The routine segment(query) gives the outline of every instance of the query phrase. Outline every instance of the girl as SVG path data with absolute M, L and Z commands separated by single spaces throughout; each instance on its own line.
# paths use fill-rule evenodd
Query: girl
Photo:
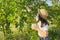
M 47 17 L 48 15 L 46 10 L 44 9 L 38 9 L 38 15 L 36 16 L 37 26 L 36 25 L 32 25 L 32 29 L 38 31 L 38 33 L 40 40 L 49 40 L 48 33 L 48 26 Z

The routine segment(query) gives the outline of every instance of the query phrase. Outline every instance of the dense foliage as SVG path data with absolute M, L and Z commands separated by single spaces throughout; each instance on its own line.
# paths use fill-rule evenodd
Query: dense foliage
M 36 31 L 31 29 L 31 25 L 32 23 L 36 23 L 35 19 L 36 13 L 37 15 L 37 10 L 38 8 L 42 8 L 47 9 L 47 10 L 49 14 L 48 18 L 49 26 L 49 36 L 51 40 L 60 40 L 60 37 L 59 39 L 60 35 L 60 30 L 59 32 L 60 26 L 60 20 L 59 22 L 60 18 L 60 7 L 57 3 L 56 5 L 55 2 L 58 3 L 59 0 L 56 1 L 56 0 L 52 2 L 52 6 L 47 6 L 49 5 L 45 2 L 48 0 L 45 1 L 35 0 L 0 0 L 0 40 L 39 40 L 39 39 L 38 35 Z

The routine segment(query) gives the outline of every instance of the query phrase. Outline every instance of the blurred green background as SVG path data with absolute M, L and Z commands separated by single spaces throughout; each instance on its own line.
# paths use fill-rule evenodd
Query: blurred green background
M 36 23 L 35 18 L 35 17 L 37 14 L 37 9 L 39 8 L 43 8 L 47 10 L 49 15 L 48 17 L 49 27 L 49 34 L 50 40 L 60 40 L 60 0 L 0 0 L 0 40 L 39 40 L 38 33 L 37 35 L 37 31 L 31 29 L 31 25 L 32 23 Z

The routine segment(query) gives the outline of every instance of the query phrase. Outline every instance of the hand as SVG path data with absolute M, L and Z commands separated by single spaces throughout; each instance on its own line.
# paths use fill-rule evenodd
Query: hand
M 39 28 L 36 24 L 32 24 L 31 28 L 34 30 L 38 30 Z

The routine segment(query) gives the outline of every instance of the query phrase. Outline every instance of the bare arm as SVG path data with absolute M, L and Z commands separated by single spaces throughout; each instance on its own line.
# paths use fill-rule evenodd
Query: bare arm
M 45 30 L 43 31 L 39 29 L 37 31 L 42 35 L 45 37 L 47 36 L 47 32 L 49 31 Z
M 47 32 L 49 31 L 45 30 L 42 30 L 38 27 L 36 26 L 32 27 L 34 26 L 30 27 L 34 30 L 38 31 L 38 33 L 39 33 L 45 37 L 47 36 Z

